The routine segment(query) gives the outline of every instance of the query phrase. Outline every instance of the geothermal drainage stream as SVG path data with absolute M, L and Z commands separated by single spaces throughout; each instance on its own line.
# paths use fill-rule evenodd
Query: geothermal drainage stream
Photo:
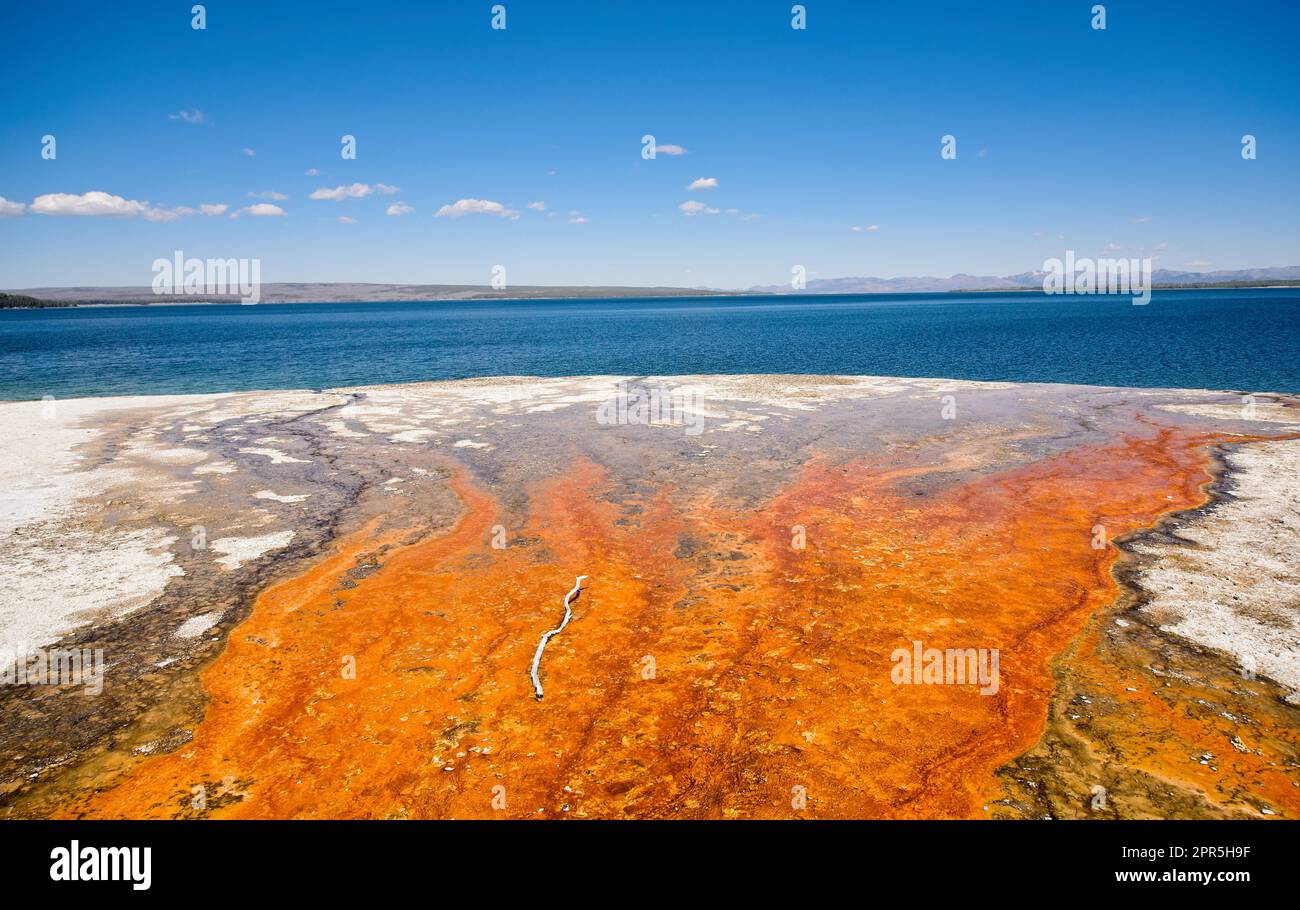
M 579 593 L 582 582 L 586 580 L 588 576 L 577 576 L 574 588 L 564 597 L 564 619 L 558 627 L 543 634 L 540 640 L 531 665 L 531 678 L 534 686 L 536 698 L 540 701 L 543 697 L 543 689 L 538 677 L 539 666 L 545 648 L 550 638 L 560 633 L 566 627 L 572 616 L 570 603 Z

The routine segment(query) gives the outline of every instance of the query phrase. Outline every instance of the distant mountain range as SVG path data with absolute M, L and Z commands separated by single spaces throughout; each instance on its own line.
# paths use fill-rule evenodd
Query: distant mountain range
M 260 301 L 268 303 L 374 302 L 435 300 L 528 299 L 600 297 L 616 298 L 694 296 L 727 294 L 735 292 L 671 287 L 592 286 L 511 286 L 505 289 L 494 289 L 487 285 L 456 285 L 326 282 L 275 282 L 260 284 Z M 232 295 L 157 295 L 148 287 L 79 286 L 29 288 L 0 295 L 0 308 L 15 307 L 115 304 L 149 304 L 164 305 L 232 302 Z
M 749 293 L 789 294 L 794 293 L 831 294 L 909 293 L 975 290 L 1021 290 L 1042 288 L 1044 273 L 1039 270 L 1004 277 L 972 275 L 961 273 L 948 277 L 899 277 L 895 278 L 853 277 L 808 280 L 806 288 L 797 292 L 787 286 L 759 286 L 748 289 Z M 1289 266 L 1203 272 L 1179 271 L 1164 269 L 1153 270 L 1152 281 L 1156 287 L 1223 285 L 1282 284 L 1300 283 L 1300 266 Z
M 851 277 L 809 280 L 805 289 L 796 293 L 787 285 L 760 286 L 739 290 L 669 287 L 591 286 L 514 286 L 498 290 L 482 285 L 438 285 L 332 282 L 262 283 L 260 301 L 267 303 L 310 302 L 373 302 L 415 300 L 464 300 L 574 298 L 622 298 L 804 293 L 815 294 L 930 293 L 981 290 L 1041 290 L 1044 272 L 1026 272 L 1006 277 L 959 274 L 948 277 Z M 51 306 L 136 303 L 165 305 L 180 303 L 231 303 L 232 297 L 155 295 L 149 287 L 37 287 L 0 294 L 0 309 Z M 1202 272 L 1153 270 L 1154 287 L 1300 285 L 1300 266 Z

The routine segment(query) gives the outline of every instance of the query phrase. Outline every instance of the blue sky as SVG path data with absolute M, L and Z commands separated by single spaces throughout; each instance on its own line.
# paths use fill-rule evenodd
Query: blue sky
M 614 284 L 737 287 L 788 282 L 792 265 L 803 264 L 811 277 L 1016 273 L 1073 248 L 1080 255 L 1154 255 L 1156 267 L 1210 269 L 1300 264 L 1300 53 L 1300 3 L 1206 3 L 1147 0 L 1106 3 L 1107 30 L 1091 29 L 1091 2 L 1033 0 L 933 3 L 807 2 L 807 30 L 790 29 L 790 2 L 583 2 L 506 0 L 507 29 L 492 30 L 490 3 L 247 3 L 207 2 L 207 29 L 192 30 L 188 3 L 0 5 L 7 52 L 0 122 L 0 287 L 150 283 L 152 261 L 178 249 L 199 257 L 259 257 L 264 281 L 377 281 L 482 284 L 504 263 L 511 284 Z M 124 215 L 41 214 L 78 208 L 75 197 L 90 191 L 121 197 Z M 518 215 L 435 216 L 437 210 L 465 199 L 486 200 Z M 360 198 L 311 199 L 312 192 L 361 183 L 371 190 Z M 641 136 L 686 150 L 642 160 Z M 957 160 L 940 159 L 940 136 L 957 137 Z M 344 133 L 357 137 L 356 161 L 339 157 Z M 1244 133 L 1257 136 L 1258 159 L 1240 157 Z M 57 137 L 57 159 L 40 157 L 44 134 Z M 226 205 L 221 215 L 186 214 L 202 205 Z M 255 215 L 254 205 L 276 205 L 284 215 Z M 687 189 L 699 178 L 716 178 L 713 189 Z M 385 214 L 397 202 L 413 211 Z

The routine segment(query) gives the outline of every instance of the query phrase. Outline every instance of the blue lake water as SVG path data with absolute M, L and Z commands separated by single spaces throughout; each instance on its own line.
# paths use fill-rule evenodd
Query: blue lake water
M 120 307 L 0 311 L 0 399 L 326 387 L 501 375 L 749 373 L 855 374 L 1300 392 L 1300 289 L 1156 291 L 1148 305 L 1134 306 L 1127 297 L 1045 296 L 1039 293 L 700 298 L 653 300 L 459 301 Z

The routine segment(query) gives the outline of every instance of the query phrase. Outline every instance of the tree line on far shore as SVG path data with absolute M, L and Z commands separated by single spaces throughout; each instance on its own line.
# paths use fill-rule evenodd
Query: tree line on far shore
M 71 301 L 55 301 L 45 300 L 25 295 L 0 292 L 0 309 L 19 308 L 32 308 L 63 307 L 75 304 Z

